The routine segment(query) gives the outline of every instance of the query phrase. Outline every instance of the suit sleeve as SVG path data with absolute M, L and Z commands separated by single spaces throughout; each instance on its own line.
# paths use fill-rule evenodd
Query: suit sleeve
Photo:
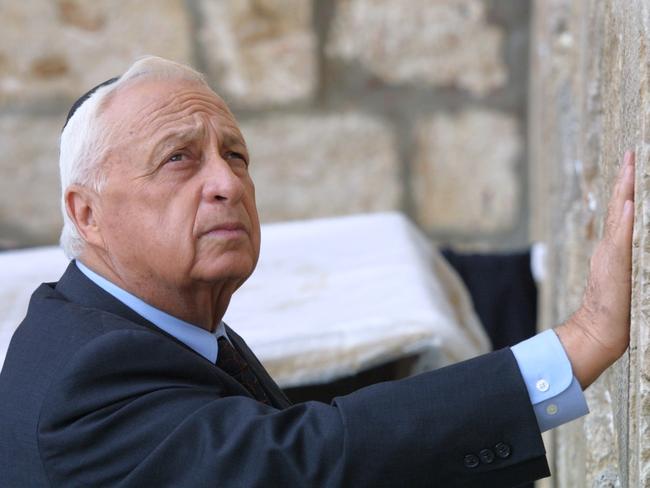
M 543 444 L 528 396 L 512 353 L 507 349 L 409 379 L 374 385 L 334 400 L 331 405 L 311 401 L 279 410 L 244 396 L 234 395 L 230 384 L 212 364 L 160 336 L 146 331 L 118 330 L 93 339 L 73 355 L 50 388 L 40 413 L 38 440 L 41 459 L 52 486 L 188 486 L 197 487 L 220 486 L 353 486 L 357 487 L 406 486 L 513 486 L 548 475 Z

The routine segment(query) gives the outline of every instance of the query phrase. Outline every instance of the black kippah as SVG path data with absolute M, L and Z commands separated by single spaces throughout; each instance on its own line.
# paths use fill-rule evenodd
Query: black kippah
M 87 92 L 75 101 L 68 113 L 63 128 L 64 129 L 70 119 L 81 105 L 97 90 L 102 87 L 108 85 L 117 81 L 120 77 L 114 77 L 105 81 L 94 87 Z

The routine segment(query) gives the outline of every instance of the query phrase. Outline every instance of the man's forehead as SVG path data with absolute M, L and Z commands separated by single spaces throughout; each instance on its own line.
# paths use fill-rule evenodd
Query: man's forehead
M 161 109 L 181 110 L 193 104 L 199 105 L 205 109 L 211 108 L 221 113 L 231 115 L 231 112 L 221 97 L 204 84 L 192 80 L 176 79 L 145 79 L 141 80 L 137 79 L 115 91 L 110 98 L 107 104 L 107 109 L 114 105 L 119 107 L 119 111 L 123 112 L 129 108 L 128 112 L 144 114 L 148 111 L 155 112 Z
M 164 131 L 175 126 L 182 125 L 193 131 L 199 123 L 198 114 L 204 114 L 226 132 L 242 137 L 236 120 L 223 100 L 208 87 L 195 81 L 187 80 L 141 80 L 118 90 L 107 104 L 104 115 L 111 121 L 131 131 L 150 133 Z
M 153 137 L 157 141 L 167 141 L 171 143 L 178 142 L 187 142 L 204 138 L 210 129 L 204 123 L 204 119 L 196 117 L 191 119 L 184 119 L 171 120 L 168 124 L 163 124 Z M 245 142 L 237 124 L 229 124 L 219 120 L 216 127 L 212 126 L 218 130 L 219 138 L 221 142 L 228 145 L 241 144 L 245 146 Z

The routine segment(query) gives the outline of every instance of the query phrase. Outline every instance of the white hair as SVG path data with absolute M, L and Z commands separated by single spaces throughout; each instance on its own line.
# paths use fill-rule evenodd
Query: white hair
M 70 185 L 76 184 L 93 188 L 97 193 L 101 191 L 106 182 L 106 173 L 102 167 L 110 147 L 109 135 L 103 126 L 101 115 L 111 97 L 121 88 L 137 79 L 174 79 L 195 81 L 207 87 L 208 86 L 202 74 L 187 66 L 155 56 L 148 56 L 138 60 L 115 82 L 102 86 L 95 91 L 78 107 L 65 126 L 60 139 L 60 156 L 59 160 L 62 195 L 61 200 L 61 207 L 64 221 L 60 239 L 60 244 L 69 259 L 77 258 L 83 250 L 85 243 L 67 212 L 65 198 L 66 192 Z

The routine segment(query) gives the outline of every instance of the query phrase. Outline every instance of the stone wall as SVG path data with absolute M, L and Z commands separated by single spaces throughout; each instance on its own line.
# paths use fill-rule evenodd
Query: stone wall
M 554 432 L 554 486 L 570 488 L 593 487 L 650 488 L 650 303 L 648 299 L 650 280 L 650 244 L 647 231 L 650 209 L 648 197 L 650 190 L 650 60 L 647 48 L 650 43 L 650 3 L 639 0 L 622 0 L 603 2 L 599 0 L 537 0 L 534 5 L 531 47 L 531 100 L 530 127 L 532 208 L 534 213 L 532 234 L 549 242 L 549 278 L 544 291 L 542 321 L 546 327 L 553 326 L 566 318 L 580 303 L 592 251 L 601 234 L 608 197 L 625 149 L 630 148 L 637 151 L 636 197 L 631 344 L 629 352 L 585 392 L 591 409 L 591 414 Z
M 95 0 L 0 0 L 0 196 L 0 248 L 57 242 L 59 228 L 57 141 L 66 111 L 75 98 L 99 82 L 120 73 L 139 55 L 155 54 L 191 64 L 207 74 L 211 85 L 232 105 L 250 145 L 262 219 L 268 221 L 395 209 L 404 211 L 438 241 L 484 249 L 511 248 L 527 244 L 526 96 L 528 55 L 529 1 L 515 0 Z

